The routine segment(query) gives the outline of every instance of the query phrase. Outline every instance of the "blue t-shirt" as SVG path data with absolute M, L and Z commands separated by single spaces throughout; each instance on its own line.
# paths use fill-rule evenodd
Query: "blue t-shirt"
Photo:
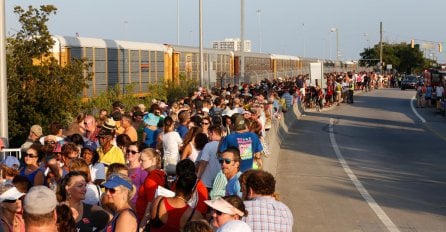
M 158 130 L 152 130 L 147 127 L 145 127 L 144 130 L 144 132 L 146 135 L 144 143 L 149 147 L 152 148 L 156 148 L 157 138 L 158 134 Z
M 223 152 L 230 147 L 235 147 L 239 148 L 241 158 L 240 167 L 240 171 L 243 172 L 252 168 L 253 166 L 254 154 L 263 150 L 262 145 L 258 137 L 255 133 L 251 132 L 247 132 L 239 133 L 235 132 L 226 136 L 222 141 L 220 147 L 219 152 Z
M 184 139 L 184 138 L 188 131 L 188 128 L 184 125 L 179 125 L 177 129 L 176 130 L 179 134 L 182 139 Z
M 241 187 L 240 185 L 239 178 L 242 173 L 242 172 L 239 171 L 236 175 L 229 180 L 226 186 L 226 191 L 225 195 L 228 196 L 232 195 L 236 195 L 240 197 L 242 197 Z

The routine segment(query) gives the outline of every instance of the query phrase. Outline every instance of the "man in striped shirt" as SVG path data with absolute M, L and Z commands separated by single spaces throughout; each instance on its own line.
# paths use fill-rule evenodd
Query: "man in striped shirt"
M 246 209 L 249 213 L 247 217 L 243 217 L 242 220 L 246 222 L 252 229 L 253 232 L 274 232 L 272 231 L 281 232 L 291 232 L 293 225 L 293 216 L 289 208 L 283 203 L 274 198 L 276 179 L 269 173 L 262 170 L 256 170 L 247 176 L 245 190 L 247 192 L 248 200 L 244 202 Z

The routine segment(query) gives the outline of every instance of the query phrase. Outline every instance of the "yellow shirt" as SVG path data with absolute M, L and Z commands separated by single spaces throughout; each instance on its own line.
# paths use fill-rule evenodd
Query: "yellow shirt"
M 103 152 L 102 147 L 99 147 L 97 150 L 99 154 L 99 162 L 100 162 L 108 166 L 109 165 L 113 163 L 118 163 L 125 164 L 125 161 L 123 151 L 118 147 L 114 145 L 113 145 L 111 149 L 106 153 Z

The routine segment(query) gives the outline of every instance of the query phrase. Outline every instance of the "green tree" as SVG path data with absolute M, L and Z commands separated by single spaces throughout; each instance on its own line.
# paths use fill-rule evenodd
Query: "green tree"
M 61 66 L 55 58 L 51 56 L 50 50 L 54 43 L 47 26 L 50 15 L 55 14 L 57 10 L 53 5 L 42 5 L 39 9 L 29 6 L 26 10 L 17 5 L 14 9 L 14 13 L 18 15 L 21 28 L 13 37 L 8 38 L 7 53 L 8 97 L 9 131 L 11 139 L 11 146 L 18 146 L 26 139 L 31 125 L 40 124 L 45 129 L 51 122 L 59 122 L 67 125 L 73 116 L 79 112 L 81 102 L 80 93 L 85 86 L 86 80 L 91 78 L 89 73 L 85 79 L 83 73 L 90 65 L 83 60 L 73 60 L 67 65 Z
M 418 43 L 414 48 L 410 48 L 410 44 L 405 43 L 391 44 L 387 43 L 383 43 L 383 64 L 392 64 L 393 69 L 395 69 L 399 72 L 408 73 L 418 73 L 433 64 L 433 63 L 423 57 L 423 53 L 420 51 Z M 378 43 L 372 48 L 365 48 L 363 52 L 360 53 L 361 58 L 360 65 L 372 67 L 373 66 L 377 66 L 379 62 L 379 53 L 380 47 Z

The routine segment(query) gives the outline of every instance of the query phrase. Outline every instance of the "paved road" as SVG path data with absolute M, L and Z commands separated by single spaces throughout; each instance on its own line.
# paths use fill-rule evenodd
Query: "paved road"
M 309 231 L 344 231 L 446 231 L 446 118 L 438 114 L 432 109 L 411 108 L 411 99 L 415 92 L 395 89 L 385 89 L 357 95 L 353 105 L 344 104 L 329 111 L 308 113 L 293 124 L 280 152 L 277 174 L 278 178 L 277 189 L 283 201 L 292 209 L 295 221 L 294 231 L 304 232 Z M 415 109 L 426 122 L 425 123 L 412 111 Z

